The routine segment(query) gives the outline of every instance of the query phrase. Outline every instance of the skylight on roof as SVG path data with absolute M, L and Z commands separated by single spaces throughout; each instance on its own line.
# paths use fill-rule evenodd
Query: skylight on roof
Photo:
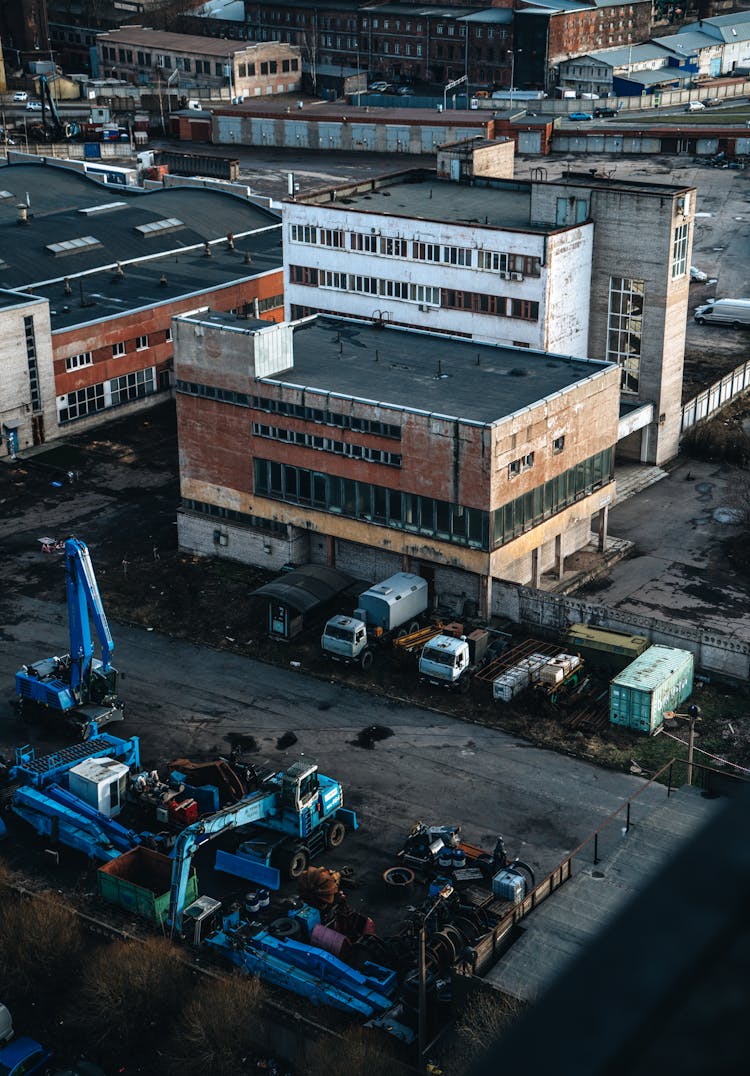
M 46 245 L 46 249 L 54 256 L 75 254 L 101 246 L 101 241 L 91 235 L 70 240 Z
M 166 218 L 145 224 L 135 226 L 133 229 L 143 237 L 149 237 L 156 235 L 178 230 L 185 227 L 184 223 L 180 220 L 176 218 Z
M 13 197 L 13 193 L 9 191 L 5 190 L 0 190 L 0 199 L 6 200 Z
M 121 201 L 107 203 L 78 209 L 78 212 L 86 216 L 90 215 L 103 213 L 119 209 L 128 205 L 128 203 Z

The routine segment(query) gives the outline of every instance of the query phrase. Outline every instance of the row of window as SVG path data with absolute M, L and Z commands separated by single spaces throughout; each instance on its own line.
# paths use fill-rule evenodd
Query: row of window
M 249 408 L 251 399 L 250 395 L 214 386 L 186 381 L 178 378 L 175 383 L 176 392 L 219 401 Z
M 254 489 L 257 494 L 333 513 L 484 550 L 499 548 L 612 480 L 614 456 L 613 448 L 607 448 L 490 513 L 435 499 L 258 458 L 254 459 Z
M 285 428 L 253 423 L 253 434 L 260 437 L 289 443 L 322 451 L 326 451 L 372 463 L 377 463 L 397 467 L 402 467 L 402 455 L 379 449 Z
M 311 407 L 272 398 L 252 396 L 252 404 L 255 409 L 274 413 L 287 415 L 313 422 L 400 440 L 401 436 L 401 428 L 397 425 L 373 419 L 362 418 L 325 409 Z
M 483 511 L 438 500 L 294 466 L 256 458 L 254 462 L 254 487 L 255 493 L 291 503 L 305 505 L 328 512 L 425 535 L 458 544 L 484 549 L 488 546 L 488 513 Z
M 542 257 L 469 248 L 383 236 L 371 233 L 354 232 L 346 233 L 343 229 L 319 228 L 313 225 L 291 224 L 290 229 L 290 240 L 297 243 L 343 249 L 347 246 L 352 251 L 402 259 L 408 258 L 411 245 L 411 259 L 501 273 L 517 273 L 523 276 L 540 276 Z
M 291 71 L 297 72 L 299 68 L 299 62 L 297 58 L 290 58 L 279 61 L 273 60 L 261 62 L 259 65 L 259 72 L 261 76 L 272 75 L 279 73 L 279 66 L 282 73 L 287 73 Z M 238 78 L 255 77 L 256 73 L 256 63 L 238 63 Z
M 214 518 L 228 520 L 251 528 L 286 536 L 287 528 L 286 524 L 220 506 L 187 498 L 182 501 L 182 509 L 196 512 Z
M 612 480 L 614 456 L 613 449 L 609 448 L 598 453 L 541 485 L 507 503 L 492 512 L 492 548 L 497 548 L 509 542 Z
M 156 67 L 172 70 L 173 65 L 176 70 L 192 73 L 212 75 L 212 62 L 207 60 L 201 60 L 180 56 L 175 57 L 169 54 L 156 54 Z M 103 60 L 123 64 L 133 65 L 135 56 L 135 61 L 138 66 L 148 68 L 153 67 L 153 56 L 151 52 L 138 50 L 134 51 L 128 48 L 117 48 L 102 44 L 102 54 Z M 213 74 L 217 77 L 227 76 L 229 68 L 223 61 L 213 61 Z
M 498 316 L 529 321 L 539 321 L 539 302 L 522 299 L 512 299 L 504 297 L 450 289 L 442 289 L 442 300 L 440 305 L 444 308 Z
M 57 402 L 58 422 L 62 424 L 108 408 L 117 406 L 138 398 L 154 393 L 157 389 L 155 368 L 151 367 L 120 376 L 104 382 L 71 392 L 59 397 Z
M 66 371 L 71 371 L 94 364 L 91 350 L 86 352 L 66 357 L 65 362 Z M 111 348 L 113 358 L 124 357 L 127 351 L 126 341 L 117 341 Z M 149 349 L 149 335 L 142 335 L 135 338 L 135 351 L 141 351 Z M 172 331 L 171 327 L 166 330 L 165 337 L 165 342 L 172 342 Z
M 307 16 L 303 13 L 297 13 L 293 15 L 291 11 L 255 9 L 248 6 L 247 23 L 257 22 L 259 26 L 263 17 L 270 23 L 295 23 L 302 26 L 307 24 Z M 424 25 L 421 21 L 413 23 L 410 19 L 382 19 L 378 17 L 371 20 L 373 30 L 412 33 L 424 33 Z M 357 18 L 335 17 L 320 15 L 317 20 L 320 26 L 325 29 L 356 31 L 358 26 Z M 496 37 L 501 40 L 505 40 L 508 33 L 507 29 L 490 26 L 472 28 L 472 36 L 480 40 L 484 34 L 489 41 Z M 438 35 L 457 36 L 463 38 L 467 28 L 463 25 L 437 23 L 435 30 Z M 360 23 L 362 31 L 370 29 L 370 17 L 362 17 Z M 318 14 L 316 9 L 315 16 L 310 16 L 311 22 Z

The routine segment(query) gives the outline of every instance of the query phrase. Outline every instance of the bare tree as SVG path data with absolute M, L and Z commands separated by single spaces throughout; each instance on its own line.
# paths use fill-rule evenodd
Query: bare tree
M 237 973 L 230 977 L 217 980 L 212 978 L 201 983 L 193 993 L 190 1001 L 177 1021 L 171 1044 L 167 1049 L 172 1069 L 181 1076 L 204 1076 L 207 1072 L 214 1076 L 231 1076 L 247 1069 L 247 1058 L 257 1050 L 259 1011 L 263 998 L 263 989 L 258 979 Z

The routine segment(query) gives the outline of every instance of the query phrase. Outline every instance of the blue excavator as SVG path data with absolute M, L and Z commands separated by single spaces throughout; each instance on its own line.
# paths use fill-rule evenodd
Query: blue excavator
M 16 692 L 21 716 L 26 721 L 40 715 L 57 720 L 84 740 L 97 735 L 100 728 L 112 722 L 123 720 L 123 702 L 116 696 L 118 673 L 111 661 L 114 646 L 87 545 L 73 536 L 65 541 L 65 563 L 69 632 L 69 652 L 24 665 L 16 674 Z M 92 619 L 100 644 L 101 658 L 95 658 L 90 619 Z

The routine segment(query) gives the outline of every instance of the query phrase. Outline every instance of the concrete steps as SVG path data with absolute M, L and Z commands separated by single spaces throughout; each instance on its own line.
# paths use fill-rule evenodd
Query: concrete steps
M 617 502 L 621 502 L 668 476 L 668 472 L 655 466 L 618 467 L 615 476 L 616 480 Z
M 637 896 L 683 844 L 692 839 L 725 801 L 702 798 L 699 790 L 684 788 L 667 797 L 665 789 L 663 804 L 655 806 L 634 802 L 630 831 L 624 832 L 624 816 L 621 825 L 613 824 L 602 839 L 599 864 L 593 865 L 593 851 L 585 851 L 574 863 L 574 875 L 563 887 L 522 922 L 523 934 L 486 977 L 490 984 L 527 1002 L 537 999 L 571 960 L 577 956 L 630 900 Z

